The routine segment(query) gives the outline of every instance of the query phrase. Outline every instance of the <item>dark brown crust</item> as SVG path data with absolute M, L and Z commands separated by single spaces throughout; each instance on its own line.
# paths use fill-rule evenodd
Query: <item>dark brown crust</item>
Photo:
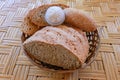
M 44 16 L 47 9 L 52 6 L 58 6 L 62 8 L 62 9 L 67 8 L 68 8 L 68 6 L 63 4 L 46 4 L 41 6 L 40 6 L 37 8 L 32 9 L 34 10 L 30 10 L 28 14 L 30 18 L 31 22 L 33 22 L 35 25 L 40 26 L 48 26 L 48 23 L 45 21 Z

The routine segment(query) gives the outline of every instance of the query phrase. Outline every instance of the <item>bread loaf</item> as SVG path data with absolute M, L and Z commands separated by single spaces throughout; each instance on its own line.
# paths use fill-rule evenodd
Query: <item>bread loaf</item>
M 48 26 L 38 31 L 32 36 L 26 40 L 23 44 L 24 47 L 26 51 L 30 53 L 33 56 L 39 60 L 44 63 L 45 61 L 45 63 L 61 67 L 64 69 L 76 69 L 80 68 L 81 64 L 83 64 L 85 62 L 87 55 L 88 57 L 89 46 L 88 41 L 85 35 L 85 33 L 80 30 L 76 30 L 70 27 L 64 26 L 65 25 L 61 25 L 57 27 Z
M 32 9 L 34 10 L 29 11 L 29 13 L 28 13 L 30 17 L 31 23 L 32 21 L 35 25 L 40 26 L 48 26 L 48 24 L 45 19 L 45 13 L 49 7 L 54 6 L 58 6 L 62 8 L 62 9 L 67 8 L 69 7 L 63 4 L 46 4 L 44 5 L 43 5 L 37 8 Z
M 90 32 L 91 31 L 95 31 L 96 29 L 96 25 L 94 21 L 91 17 L 87 15 L 82 11 L 77 9 L 71 8 L 66 8 L 65 10 L 64 8 L 65 16 L 65 23 L 72 25 L 73 27 L 77 27 L 82 30 L 85 31 Z

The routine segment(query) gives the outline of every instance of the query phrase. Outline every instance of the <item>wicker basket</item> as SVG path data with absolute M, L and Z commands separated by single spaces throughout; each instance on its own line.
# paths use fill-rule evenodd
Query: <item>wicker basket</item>
M 88 65 L 93 62 L 97 54 L 98 49 L 100 42 L 100 40 L 99 35 L 97 30 L 93 32 L 86 32 L 87 37 L 89 42 L 90 47 L 89 50 L 89 54 L 85 62 L 81 67 L 82 68 L 84 68 Z M 36 58 L 26 51 L 26 50 L 23 46 L 24 52 L 31 60 L 31 61 L 41 68 L 47 70 L 53 71 L 64 72 L 72 72 L 75 70 L 64 70 L 63 68 L 56 66 L 51 65 L 40 61 L 36 59 Z M 55 5 L 60 6 L 64 8 L 70 7 L 69 6 L 62 4 L 50 4 L 48 5 L 44 5 L 39 7 L 39 9 L 46 9 L 46 7 Z M 22 40 L 23 43 L 28 37 L 25 37 L 27 36 L 23 33 L 21 38 Z
M 89 42 L 90 47 L 89 50 L 89 55 L 86 60 L 84 64 L 80 67 L 83 68 L 84 68 L 92 63 L 95 59 L 97 55 L 100 42 L 100 38 L 97 30 L 93 32 L 86 32 L 87 37 Z M 60 68 L 57 67 L 56 69 L 56 67 L 42 62 L 38 60 L 25 50 L 25 49 L 23 46 L 24 52 L 29 58 L 29 59 L 39 67 L 45 70 L 49 71 L 62 72 L 63 73 L 72 72 L 75 70 L 64 70 Z M 23 42 L 27 39 L 23 33 L 21 39 L 22 41 Z

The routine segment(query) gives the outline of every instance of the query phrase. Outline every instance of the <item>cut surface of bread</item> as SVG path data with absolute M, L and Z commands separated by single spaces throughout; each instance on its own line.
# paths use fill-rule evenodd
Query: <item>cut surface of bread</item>
M 65 23 L 72 25 L 73 27 L 77 27 L 82 30 L 89 32 L 91 31 L 95 31 L 97 29 L 96 24 L 93 19 L 89 16 L 85 14 L 86 13 L 81 10 L 72 8 L 66 8 L 65 10 L 64 8 L 65 18 Z
M 34 34 L 34 33 L 40 29 L 40 28 L 31 22 L 28 16 L 28 14 L 24 19 L 24 21 L 21 26 L 22 30 L 22 31 L 25 35 L 30 36 Z
M 44 63 L 44 62 L 48 64 L 53 65 L 60 67 L 62 67 L 64 69 L 77 69 L 81 67 L 81 66 L 85 61 L 88 55 L 89 47 L 88 41 L 84 33 L 81 31 L 76 30 L 70 27 L 64 26 L 65 25 L 61 25 L 57 27 L 48 26 L 38 31 L 32 36 L 26 40 L 23 44 L 27 52 L 28 52 L 33 56 Z

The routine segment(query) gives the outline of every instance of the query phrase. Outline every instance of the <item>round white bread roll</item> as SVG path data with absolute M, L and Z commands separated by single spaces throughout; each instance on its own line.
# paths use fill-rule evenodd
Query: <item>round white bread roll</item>
M 53 7 L 49 7 L 46 12 L 45 15 L 45 19 L 47 22 L 49 24 L 53 26 L 59 25 L 63 23 L 65 19 L 65 15 L 63 10 L 61 10 L 63 9 L 57 6 L 51 6 Z

